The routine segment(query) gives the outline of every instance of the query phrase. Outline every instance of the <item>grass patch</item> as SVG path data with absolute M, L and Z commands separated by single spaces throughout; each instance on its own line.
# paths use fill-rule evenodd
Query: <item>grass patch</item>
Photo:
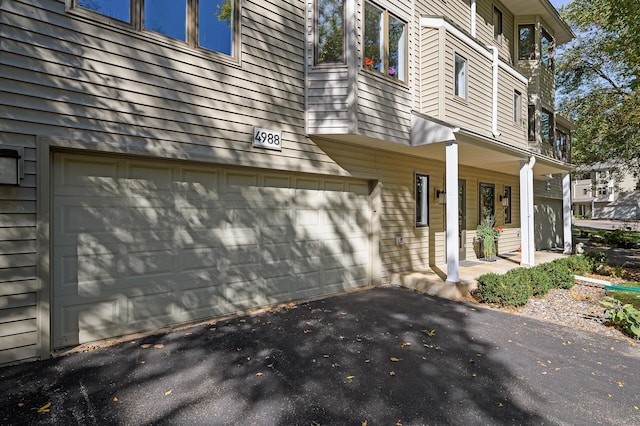
M 631 304 L 635 308 L 640 310 L 640 293 L 619 291 L 607 291 L 608 295 L 618 300 L 623 304 Z M 622 286 L 640 288 L 640 282 L 630 282 L 621 284 Z

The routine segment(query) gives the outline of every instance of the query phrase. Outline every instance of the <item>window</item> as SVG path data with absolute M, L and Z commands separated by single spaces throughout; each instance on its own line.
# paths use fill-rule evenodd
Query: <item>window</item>
M 315 58 L 316 64 L 329 63 L 344 63 L 344 6 L 345 0 L 317 0 L 316 37 L 316 56 Z
M 186 42 L 187 32 L 187 0 L 144 0 L 144 11 L 143 28 Z
M 364 4 L 364 17 L 365 23 L 363 44 L 364 48 L 363 65 L 365 69 L 376 70 L 386 76 L 402 81 L 406 81 L 406 54 L 407 46 L 406 39 L 407 25 L 391 15 L 386 11 L 379 8 L 368 2 Z
M 503 201 L 505 198 L 507 204 L 505 208 L 504 221 L 505 224 L 510 224 L 512 221 L 512 190 L 511 186 L 505 186 L 504 188 Z
M 535 60 L 535 26 L 532 24 L 528 24 L 526 25 L 518 25 L 518 31 L 519 35 L 518 48 L 519 59 L 524 60 Z
M 535 141 L 536 139 L 536 127 L 535 122 L 536 124 L 535 115 L 536 117 L 535 105 L 529 103 L 528 108 L 528 140 L 531 141 Z
M 463 57 L 455 53 L 455 65 L 454 76 L 455 80 L 454 85 L 454 94 L 461 98 L 466 99 L 467 95 L 467 60 Z
M 551 68 L 553 68 L 554 62 L 554 53 L 555 49 L 554 47 L 555 43 L 552 37 L 543 28 L 541 38 L 541 62 Z
M 238 18 L 237 5 L 238 0 L 74 0 L 76 6 L 85 9 L 131 24 L 137 31 L 148 30 L 181 41 L 192 47 L 197 47 L 235 57 L 236 52 L 237 22 Z
M 570 153 L 570 136 L 566 132 L 556 129 L 555 133 L 556 137 L 556 147 L 555 147 L 557 155 L 562 159 L 569 162 L 568 154 Z
M 542 143 L 553 147 L 554 143 L 553 138 L 553 129 L 554 125 L 553 120 L 553 113 L 547 110 L 543 109 L 542 112 L 541 117 L 540 134 L 541 132 Z
M 502 13 L 498 8 L 494 6 L 493 13 L 493 20 L 494 38 L 498 44 L 502 44 L 503 36 L 503 17 Z
M 514 89 L 513 100 L 513 116 L 514 124 L 520 126 L 521 122 L 522 104 L 522 95 L 519 91 L 515 90 Z
M 79 6 L 93 11 L 122 21 L 131 23 L 130 0 L 77 0 L 77 5 Z
M 415 176 L 415 194 L 416 216 L 416 227 L 424 227 L 429 225 L 429 178 L 427 175 L 417 174 Z
M 485 183 L 480 182 L 480 186 L 479 209 L 479 224 L 485 219 L 491 216 L 495 218 L 495 187 L 493 184 Z

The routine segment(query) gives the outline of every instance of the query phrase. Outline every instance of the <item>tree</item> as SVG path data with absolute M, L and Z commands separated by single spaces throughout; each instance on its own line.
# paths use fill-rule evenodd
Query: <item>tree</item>
M 577 36 L 563 51 L 557 63 L 557 79 L 560 95 L 559 109 L 571 118 L 578 126 L 573 135 L 573 161 L 578 164 L 592 164 L 598 162 L 608 162 L 636 172 L 640 163 L 640 95 L 638 91 L 640 84 L 640 22 L 636 18 L 640 13 L 640 2 L 633 0 L 575 0 L 561 10 L 563 16 L 576 32 Z

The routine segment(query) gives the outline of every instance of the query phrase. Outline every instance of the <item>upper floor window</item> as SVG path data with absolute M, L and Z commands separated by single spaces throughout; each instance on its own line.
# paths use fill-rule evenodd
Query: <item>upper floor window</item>
M 96 12 L 131 24 L 135 30 L 148 30 L 186 43 L 192 47 L 198 47 L 231 56 L 236 56 L 238 9 L 237 4 L 239 0 L 74 0 L 76 6 Z
M 570 151 L 570 139 L 569 134 L 556 128 L 555 136 L 556 134 L 556 152 L 562 159 L 568 160 L 567 155 Z
M 131 23 L 131 0 L 77 0 L 77 6 L 79 6 L 93 11 L 125 22 Z
M 318 0 L 317 5 L 316 28 L 316 45 L 315 60 L 316 64 L 329 63 L 344 63 L 344 6 L 345 0 Z
M 455 95 L 463 99 L 467 99 L 467 59 L 457 54 L 455 54 L 454 67 L 454 95 Z
M 407 75 L 406 71 L 407 65 L 406 53 L 407 49 L 407 24 L 394 17 L 386 11 L 366 1 L 364 7 L 364 38 L 363 42 L 364 50 L 363 66 L 367 69 L 377 70 L 384 75 L 402 81 L 406 81 Z
M 527 24 L 525 25 L 519 25 L 518 28 L 519 37 L 518 44 L 518 54 L 519 59 L 524 60 L 535 60 L 535 24 Z
M 514 124 L 520 126 L 521 122 L 522 106 L 522 95 L 518 90 L 514 90 L 513 97 L 513 116 Z
M 529 103 L 528 108 L 528 141 L 535 141 L 536 139 L 536 122 L 535 118 L 536 114 L 535 105 Z
M 543 29 L 541 37 L 541 62 L 549 67 L 553 67 L 554 62 L 554 58 L 555 44 L 554 40 L 548 32 Z
M 543 109 L 541 115 L 540 134 L 541 132 L 542 143 L 549 146 L 553 146 L 553 130 L 554 126 L 553 119 L 553 113 L 547 110 Z
M 498 8 L 494 6 L 493 13 L 493 22 L 494 38 L 498 44 L 502 44 L 503 34 L 503 17 L 502 13 Z

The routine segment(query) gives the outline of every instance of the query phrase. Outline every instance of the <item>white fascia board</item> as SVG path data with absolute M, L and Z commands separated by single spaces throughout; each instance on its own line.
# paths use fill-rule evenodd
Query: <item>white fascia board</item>
M 493 55 L 481 44 L 463 32 L 458 29 L 441 17 L 426 17 L 422 16 L 420 20 L 420 25 L 424 27 L 432 28 L 436 29 L 443 28 L 450 33 L 473 49 L 484 56 L 489 60 L 493 60 Z M 528 85 L 528 79 L 509 64 L 501 60 L 499 62 L 499 67 L 501 68 L 524 84 Z

